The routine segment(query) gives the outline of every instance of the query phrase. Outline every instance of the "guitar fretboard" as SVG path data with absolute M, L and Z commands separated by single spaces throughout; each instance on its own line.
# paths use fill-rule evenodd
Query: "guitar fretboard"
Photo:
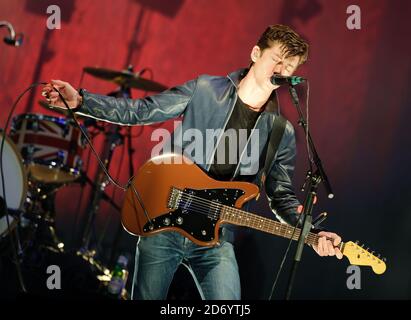
M 292 226 L 285 224 L 263 217 L 238 209 L 224 206 L 221 211 L 220 218 L 232 224 L 249 227 L 255 229 L 279 236 L 289 239 L 298 240 L 301 232 L 301 228 L 295 228 Z M 304 242 L 311 245 L 317 244 L 319 236 L 315 234 L 310 232 Z
M 180 207 L 181 201 L 186 206 L 195 206 L 197 211 L 203 211 L 203 213 L 210 214 L 209 210 L 204 211 L 204 208 L 213 208 L 213 218 L 217 218 L 232 224 L 249 227 L 258 230 L 289 239 L 298 240 L 302 229 L 286 224 L 229 206 L 216 203 L 187 193 L 174 187 L 169 199 L 169 206 L 173 207 L 172 203 L 178 203 L 177 207 Z M 316 233 L 309 232 L 304 242 L 310 245 L 317 245 L 319 237 Z M 339 246 L 340 250 L 344 250 L 344 244 L 342 241 Z

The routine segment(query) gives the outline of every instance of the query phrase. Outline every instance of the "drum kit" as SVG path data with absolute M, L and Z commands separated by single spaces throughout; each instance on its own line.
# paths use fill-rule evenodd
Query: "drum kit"
M 107 200 L 118 210 L 115 204 L 103 191 L 107 181 L 102 171 L 98 171 L 94 180 L 88 177 L 84 165 L 83 156 L 88 146 L 76 122 L 62 109 L 55 108 L 42 101 L 39 105 L 60 115 L 52 116 L 34 113 L 21 114 L 14 117 L 9 134 L 5 136 L 2 157 L 2 165 L 4 184 L 0 182 L 0 251 L 11 243 L 5 239 L 14 236 L 18 241 L 18 250 L 22 263 L 32 258 L 32 253 L 46 250 L 55 254 L 65 254 L 64 243 L 57 238 L 55 227 L 55 197 L 61 187 L 86 181 L 91 184 L 93 191 L 86 215 L 84 231 L 81 237 L 81 247 L 76 251 L 76 255 L 86 261 L 99 277 L 109 274 L 109 270 L 95 259 L 96 251 L 92 250 L 90 242 L 95 216 L 101 200 Z M 130 97 L 130 88 L 146 91 L 157 92 L 165 90 L 166 86 L 141 76 L 143 72 L 133 73 L 131 67 L 123 71 L 88 67 L 84 67 L 84 72 L 96 77 L 119 85 L 119 90 L 111 94 L 120 97 Z M 92 124 L 105 134 L 103 150 L 100 157 L 108 167 L 115 147 L 123 143 L 125 134 L 121 133 L 118 126 L 112 124 L 101 125 L 93 119 Z M 85 132 L 90 130 L 85 120 L 81 126 Z M 130 131 L 127 138 L 131 139 Z M 0 132 L 0 139 L 4 134 Z M 130 159 L 132 154 L 130 146 Z

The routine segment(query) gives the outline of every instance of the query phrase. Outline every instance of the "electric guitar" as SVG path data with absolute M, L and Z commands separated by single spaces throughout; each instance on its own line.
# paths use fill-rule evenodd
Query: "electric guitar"
M 240 209 L 244 203 L 258 196 L 259 190 L 257 186 L 251 183 L 234 181 L 217 181 L 208 176 L 204 171 L 185 156 L 176 154 L 170 154 L 152 158 L 140 168 L 130 184 L 126 194 L 122 210 L 122 223 L 126 231 L 134 235 L 149 236 L 161 232 L 174 230 L 185 236 L 195 243 L 201 246 L 212 246 L 218 243 L 218 233 L 220 225 L 226 223 L 248 227 L 289 239 L 298 240 L 301 230 L 292 226 L 251 213 Z M 352 265 L 371 266 L 374 272 L 378 274 L 385 273 L 386 265 L 384 261 L 356 243 L 350 241 L 345 243 L 341 242 L 339 248 Z M 317 244 L 319 236 L 310 232 L 304 242 L 311 245 Z

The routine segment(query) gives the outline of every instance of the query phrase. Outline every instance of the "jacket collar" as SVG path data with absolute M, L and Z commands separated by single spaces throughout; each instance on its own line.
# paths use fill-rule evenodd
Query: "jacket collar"
M 272 113 L 279 114 L 279 104 L 277 95 L 275 90 L 274 90 L 271 95 L 266 104 L 263 112 L 267 112 Z M 241 80 L 245 77 L 249 70 L 249 68 L 243 68 L 226 75 L 233 84 L 235 86 L 236 90 L 238 90 L 238 86 Z

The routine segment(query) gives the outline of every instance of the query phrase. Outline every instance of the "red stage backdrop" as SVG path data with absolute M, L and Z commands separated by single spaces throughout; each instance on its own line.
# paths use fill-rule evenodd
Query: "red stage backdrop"
M 309 61 L 297 72 L 310 80 L 310 127 L 336 195 L 334 201 L 326 200 L 322 191 L 317 212 L 328 210 L 330 216 L 327 227 L 340 233 L 348 240 L 362 240 L 387 256 L 389 264 L 387 273 L 380 278 L 365 270 L 363 290 L 348 290 L 345 283 L 347 262 L 318 258 L 307 248 L 294 294 L 300 298 L 396 298 L 411 297 L 410 250 L 401 245 L 410 242 L 409 170 L 410 156 L 410 60 L 411 52 L 409 20 L 411 2 L 372 0 L 367 1 L 283 0 L 128 0 L 116 1 L 0 0 L 0 20 L 10 21 L 18 32 L 24 32 L 24 43 L 19 49 L 0 43 L 0 119 L 2 128 L 13 102 L 26 87 L 35 82 L 61 79 L 93 92 L 106 94 L 116 89 L 115 85 L 82 73 L 84 66 L 101 67 L 120 70 L 131 64 L 135 71 L 151 68 L 153 79 L 169 87 L 180 84 L 201 74 L 225 75 L 238 68 L 247 66 L 251 49 L 268 24 L 286 23 L 309 40 L 310 46 Z M 286 242 L 258 233 L 254 259 L 241 259 L 252 245 L 239 252 L 241 269 L 251 271 L 243 276 L 245 297 L 263 298 L 267 295 Z M 90 196 L 90 188 L 86 187 L 79 213 L 77 204 L 81 191 L 80 184 L 71 184 L 58 191 L 56 211 L 58 233 L 68 248 L 75 248 L 80 239 L 81 225 Z M 307 166 L 304 138 L 297 124 L 297 114 L 290 102 L 286 89 L 280 93 L 281 110 L 296 126 L 299 151 L 295 176 L 296 188 L 302 184 Z M 171 122 L 132 129 L 134 154 L 132 161 L 135 169 L 148 159 L 155 142 L 150 140 L 152 131 L 159 126 L 174 127 Z M 103 251 L 111 247 L 119 222 L 119 214 L 103 201 L 97 216 L 96 231 L 102 239 Z M 123 184 L 129 179 L 127 146 L 119 146 L 115 150 L 110 172 Z M 15 115 L 30 113 L 59 115 L 40 106 L 40 88 L 29 92 L 18 106 Z M 347 6 L 357 4 L 361 10 L 361 30 L 347 29 Z M 61 30 L 47 29 L 48 5 L 58 5 L 61 10 Z M 121 207 L 123 192 L 109 185 L 106 190 Z M 133 239 L 124 232 L 118 250 L 132 249 Z M 87 174 L 93 180 L 97 165 L 92 155 Z M 133 89 L 132 96 L 138 98 L 148 93 Z M 101 149 L 102 135 L 95 139 L 97 150 Z M 256 208 L 262 212 L 266 208 L 258 203 Z M 6 30 L 1 29 L 1 37 L 6 36 Z M 256 261 L 251 267 L 249 260 Z

